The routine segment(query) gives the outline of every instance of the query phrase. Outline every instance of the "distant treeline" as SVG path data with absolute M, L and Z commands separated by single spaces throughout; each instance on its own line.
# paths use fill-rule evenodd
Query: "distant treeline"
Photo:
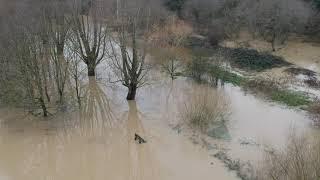
M 290 33 L 294 33 L 312 36 L 317 35 L 318 40 L 320 40 L 319 36 L 320 32 L 320 18 L 319 14 L 320 10 L 320 0 L 244 0 L 163 0 L 166 7 L 171 11 L 177 14 L 180 18 L 192 23 L 198 32 L 208 36 L 215 42 L 226 37 L 231 38 L 237 36 L 241 28 L 246 28 L 255 35 L 262 37 L 274 45 L 276 43 L 284 43 Z

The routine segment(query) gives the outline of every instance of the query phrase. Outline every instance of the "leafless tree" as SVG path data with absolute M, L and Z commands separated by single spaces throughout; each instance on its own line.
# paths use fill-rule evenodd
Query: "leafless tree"
M 73 42 L 77 45 L 74 47 L 78 47 L 77 51 L 81 56 L 82 60 L 86 63 L 88 70 L 88 76 L 95 76 L 95 71 L 96 67 L 103 59 L 106 53 L 107 49 L 107 44 L 108 30 L 105 22 L 103 22 L 103 15 L 101 18 L 103 7 L 98 1 L 90 1 L 92 6 L 90 10 L 88 15 L 83 15 L 78 11 L 75 12 L 73 16 L 73 29 L 74 35 Z
M 69 50 L 67 54 L 67 58 L 69 59 L 69 73 L 71 77 L 71 82 L 73 88 L 75 92 L 76 100 L 78 104 L 78 105 L 80 109 L 82 105 L 83 87 L 83 81 L 84 83 L 83 77 L 84 75 L 83 71 L 85 70 L 83 66 L 81 66 L 83 63 L 81 59 L 78 54 L 74 53 L 73 51 Z
M 174 57 L 172 57 L 166 61 L 162 64 L 162 68 L 165 72 L 169 74 L 171 79 L 173 80 L 176 79 L 179 74 L 179 70 L 181 70 L 182 65 L 180 61 Z
M 247 18 L 249 19 L 249 24 L 252 30 L 258 34 L 266 40 L 271 43 L 272 51 L 276 51 L 276 45 L 278 42 L 282 44 L 286 41 L 290 33 L 297 32 L 302 25 L 306 22 L 308 15 L 308 11 L 302 1 L 296 0 L 263 0 L 258 2 L 248 1 L 250 3 L 254 5 L 248 10 Z
M 47 20 L 48 24 L 48 30 L 50 45 L 50 51 L 52 63 L 52 68 L 56 87 L 59 97 L 59 103 L 63 103 L 64 96 L 65 86 L 68 76 L 68 67 L 69 61 L 64 56 L 66 41 L 69 39 L 71 26 L 70 28 L 68 16 L 70 14 L 69 5 L 65 2 L 60 1 L 62 0 L 56 0 L 48 3 L 50 8 L 50 12 L 49 16 Z
M 145 80 L 147 74 L 145 61 L 147 50 L 146 45 L 148 37 L 146 37 L 149 29 L 150 28 L 151 8 L 145 4 L 147 2 L 138 0 L 133 2 L 125 1 L 122 2 L 122 5 L 119 18 L 116 23 L 117 34 L 117 38 L 113 41 L 110 42 L 111 47 L 110 56 L 112 60 L 112 66 L 121 83 L 128 88 L 127 100 L 134 100 L 135 98 L 137 89 L 142 86 L 146 84 L 146 78 Z M 138 38 L 142 40 L 142 42 L 138 42 Z
M 17 47 L 17 54 L 15 58 L 17 58 L 19 65 L 19 71 L 23 74 L 24 78 L 25 86 L 30 97 L 33 102 L 37 104 L 41 107 L 43 112 L 43 116 L 48 116 L 48 112 L 45 97 L 45 79 L 47 78 L 44 73 L 45 69 L 44 67 L 46 63 L 45 57 L 45 51 L 41 39 L 37 36 L 33 34 L 27 34 L 23 37 L 18 39 L 18 42 L 14 42 Z

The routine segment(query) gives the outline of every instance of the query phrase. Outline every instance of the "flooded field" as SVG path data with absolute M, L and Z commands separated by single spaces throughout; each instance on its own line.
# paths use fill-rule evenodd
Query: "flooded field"
M 270 146 L 279 148 L 283 147 L 290 132 L 302 133 L 306 131 L 312 131 L 311 122 L 304 112 L 291 109 L 266 101 L 243 91 L 239 88 L 227 84 L 223 87 L 215 88 L 199 84 L 182 77 L 172 81 L 154 69 L 151 84 L 139 89 L 136 102 L 125 100 L 126 90 L 118 85 L 107 85 L 100 80 L 90 79 L 85 88 L 85 94 L 81 110 L 68 113 L 60 113 L 45 120 L 23 113 L 18 109 L 14 110 L 2 109 L 0 118 L 1 122 L 0 131 L 0 179 L 6 180 L 17 179 L 33 180 L 53 179 L 66 180 L 81 179 L 146 180 L 155 179 L 168 180 L 221 179 L 225 180 L 238 179 L 235 172 L 228 170 L 223 163 L 213 156 L 217 151 L 222 151 L 228 154 L 233 158 L 258 164 L 262 157 L 262 152 Z M 185 125 L 179 110 L 190 100 L 191 95 L 201 90 L 203 94 L 217 93 L 225 98 L 228 105 L 225 110 L 228 115 L 225 124 L 217 127 L 212 135 L 202 134 Z M 139 144 L 134 141 L 135 132 L 146 139 L 147 143 Z
M 45 0 L 0 0 L 0 180 L 223 180 L 320 180 L 320 17 L 320 0 Z

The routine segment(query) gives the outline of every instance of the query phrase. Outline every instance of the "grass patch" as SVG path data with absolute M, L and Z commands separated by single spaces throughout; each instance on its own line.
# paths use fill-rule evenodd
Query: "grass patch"
M 308 96 L 300 92 L 290 90 L 286 90 L 286 87 L 279 83 L 277 81 L 261 79 L 249 79 L 231 72 L 218 65 L 209 63 L 207 58 L 199 57 L 192 60 L 188 66 L 189 77 L 191 77 L 195 80 L 199 82 L 204 82 L 213 84 L 217 86 L 219 81 L 234 84 L 232 85 L 238 86 L 258 94 L 260 94 L 269 99 L 273 101 L 279 102 L 285 104 L 290 107 L 297 107 L 301 106 L 310 105 L 312 101 Z
M 254 79 L 254 80 L 247 81 L 243 87 L 247 89 L 254 92 L 263 94 L 263 95 L 272 100 L 278 102 L 285 104 L 291 107 L 294 107 L 308 105 L 312 102 L 307 95 L 304 94 L 300 92 L 285 89 L 281 84 L 271 80 L 258 79 Z
M 246 82 L 246 79 L 243 77 L 236 74 L 223 69 L 222 67 L 218 66 L 214 66 L 210 67 L 209 73 L 212 79 L 213 77 L 215 81 L 218 79 L 219 79 L 224 82 L 230 83 L 234 85 L 240 86 Z
M 298 106 L 309 105 L 311 102 L 308 97 L 303 94 L 299 92 L 297 92 L 286 90 L 276 90 L 272 92 L 270 96 L 273 101 L 281 102 L 289 106 L 296 107 L 294 106 Z

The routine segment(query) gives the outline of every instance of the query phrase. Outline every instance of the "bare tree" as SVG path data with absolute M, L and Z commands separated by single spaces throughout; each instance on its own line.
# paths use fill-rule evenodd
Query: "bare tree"
M 45 51 L 42 42 L 40 38 L 33 34 L 25 34 L 24 37 L 18 39 L 15 43 L 17 47 L 17 53 L 16 57 L 18 61 L 19 65 L 19 71 L 23 74 L 24 78 L 25 86 L 27 88 L 27 92 L 29 92 L 29 97 L 33 102 L 37 104 L 41 107 L 43 112 L 43 116 L 48 116 L 48 112 L 45 99 L 45 79 L 48 78 L 44 75 L 46 60 Z
M 173 80 L 176 79 L 179 74 L 179 70 L 181 70 L 182 65 L 180 61 L 176 58 L 175 57 L 171 57 L 171 58 L 168 59 L 170 60 L 164 61 L 166 62 L 162 64 L 162 68 L 165 72 L 169 74 L 171 79 Z
M 95 76 L 95 71 L 96 67 L 103 59 L 107 50 L 107 26 L 103 21 L 103 17 L 99 17 L 102 13 L 102 6 L 98 3 L 92 3 L 90 11 L 88 16 L 82 15 L 78 12 L 76 12 L 73 18 L 73 27 L 74 37 L 73 41 L 76 45 L 78 53 L 81 55 L 82 60 L 86 63 L 88 70 L 88 76 Z M 98 1 L 93 1 L 96 2 Z
M 267 41 L 271 43 L 272 51 L 276 51 L 276 45 L 278 42 L 282 44 L 286 41 L 290 33 L 297 32 L 303 25 L 307 19 L 308 15 L 305 6 L 302 1 L 294 0 L 261 0 L 263 1 L 256 2 L 250 1 L 253 5 L 250 9 L 247 15 L 251 29 L 258 34 Z
M 68 4 L 58 1 L 53 1 L 50 7 L 52 12 L 48 20 L 49 24 L 48 26 L 50 42 L 50 49 L 51 57 L 53 64 L 53 68 L 52 66 L 56 86 L 59 97 L 59 102 L 63 104 L 65 87 L 67 81 L 68 75 L 68 69 L 69 61 L 64 56 L 66 42 L 69 38 L 70 32 L 70 27 L 68 17 L 67 19 L 68 13 Z
M 83 72 L 85 69 L 81 66 L 82 62 L 82 61 L 78 54 L 75 53 L 70 50 L 67 56 L 70 62 L 69 69 L 69 73 L 71 77 L 72 82 L 73 82 L 71 86 L 73 87 L 75 92 L 76 100 L 78 104 L 79 108 L 81 108 L 82 104 L 83 86 Z
M 118 31 L 117 34 L 117 39 L 112 42 L 110 42 L 111 48 L 110 56 L 112 60 L 112 64 L 116 74 L 122 84 L 128 88 L 127 100 L 134 100 L 135 98 L 137 89 L 142 86 L 147 82 L 145 78 L 147 73 L 146 68 L 145 62 L 146 52 L 147 33 L 150 26 L 149 22 L 150 18 L 151 8 L 142 6 L 145 1 L 138 1 L 134 2 L 124 1 L 122 5 L 121 13 L 116 25 Z M 139 44 L 138 39 L 138 35 L 142 35 L 139 37 L 143 42 Z M 116 42 L 119 45 L 115 46 Z M 119 47 L 119 51 L 117 47 Z

